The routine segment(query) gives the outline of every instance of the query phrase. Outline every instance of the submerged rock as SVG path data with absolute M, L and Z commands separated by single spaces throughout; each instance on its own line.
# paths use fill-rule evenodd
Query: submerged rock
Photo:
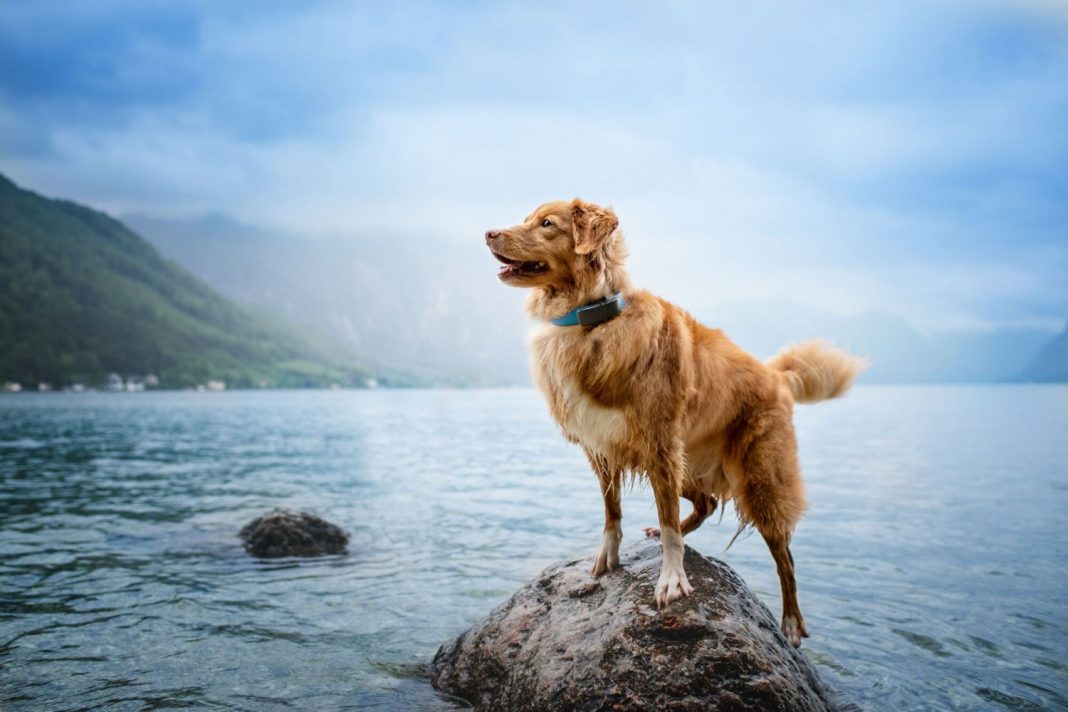
M 784 638 L 773 615 L 726 564 L 685 548 L 685 566 L 695 593 L 658 611 L 652 601 L 661 558 L 658 540 L 644 540 L 621 551 L 621 568 L 596 579 L 591 578 L 592 557 L 553 565 L 478 624 L 438 650 L 433 662 L 432 677 L 435 688 L 470 702 L 479 710 L 834 710 L 833 698 L 807 659 Z
M 309 556 L 344 553 L 349 539 L 348 534 L 341 528 L 313 514 L 282 509 L 278 509 L 255 519 L 242 528 L 239 534 L 244 543 L 244 548 L 252 555 L 260 557 Z

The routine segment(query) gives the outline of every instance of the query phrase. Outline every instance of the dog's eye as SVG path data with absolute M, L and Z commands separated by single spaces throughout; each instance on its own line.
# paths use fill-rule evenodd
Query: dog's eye
M 549 228 L 553 227 L 553 223 L 550 219 L 546 219 L 542 221 L 541 226 L 544 228 Z

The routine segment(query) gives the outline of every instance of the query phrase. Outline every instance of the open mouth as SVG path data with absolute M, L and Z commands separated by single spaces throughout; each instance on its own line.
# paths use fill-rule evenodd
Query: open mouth
M 492 252 L 495 258 L 503 264 L 498 273 L 498 277 L 502 279 L 540 274 L 548 271 L 548 266 L 545 262 L 533 261 L 523 261 L 510 259 L 496 252 Z

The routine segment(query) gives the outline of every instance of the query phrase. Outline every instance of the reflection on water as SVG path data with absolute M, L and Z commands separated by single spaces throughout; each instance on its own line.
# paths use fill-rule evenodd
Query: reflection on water
M 256 710 L 280 708 L 451 709 L 426 683 L 427 665 L 438 644 L 479 618 L 540 569 L 555 560 L 592 551 L 599 541 L 601 508 L 597 487 L 579 451 L 561 441 L 532 391 L 317 392 L 24 395 L 0 397 L 0 687 L 4 708 L 49 709 L 194 705 Z M 1068 708 L 1068 528 L 1068 387 L 861 387 L 845 401 L 797 409 L 811 508 L 794 539 L 802 606 L 813 635 L 803 649 L 846 700 L 871 709 Z M 256 561 L 243 554 L 235 533 L 245 521 L 275 506 L 312 509 L 353 534 L 349 555 L 309 560 Z M 778 615 L 775 570 L 759 536 L 739 541 L 725 557 Z M 656 518 L 651 495 L 641 487 L 624 499 L 624 536 L 635 537 Z M 687 540 L 701 551 L 717 555 L 735 529 L 730 513 L 718 527 L 707 524 Z

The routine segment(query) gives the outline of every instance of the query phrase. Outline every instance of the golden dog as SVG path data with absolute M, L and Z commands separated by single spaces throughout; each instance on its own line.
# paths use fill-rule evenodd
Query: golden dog
M 735 346 L 721 331 L 706 328 L 683 310 L 647 292 L 632 288 L 623 264 L 627 254 L 614 212 L 577 199 L 544 204 L 517 226 L 486 232 L 486 243 L 503 266 L 498 276 L 505 284 L 532 289 L 526 302 L 529 314 L 542 322 L 531 336 L 532 373 L 565 437 L 581 445 L 599 481 L 605 507 L 605 529 L 592 572 L 595 577 L 617 567 L 621 530 L 620 488 L 624 475 L 648 476 L 656 501 L 663 557 L 655 598 L 659 608 L 693 592 L 683 567 L 683 536 L 697 528 L 718 504 L 733 501 L 742 524 L 754 526 L 766 541 L 780 576 L 783 608 L 782 631 L 795 647 L 808 633 L 798 605 L 790 539 L 805 506 L 792 419 L 792 403 L 817 401 L 843 395 L 864 365 L 861 360 L 816 341 L 789 348 L 764 364 Z M 679 496 L 693 502 L 693 512 L 679 522 Z M 576 308 L 593 304 L 580 323 L 567 325 Z

